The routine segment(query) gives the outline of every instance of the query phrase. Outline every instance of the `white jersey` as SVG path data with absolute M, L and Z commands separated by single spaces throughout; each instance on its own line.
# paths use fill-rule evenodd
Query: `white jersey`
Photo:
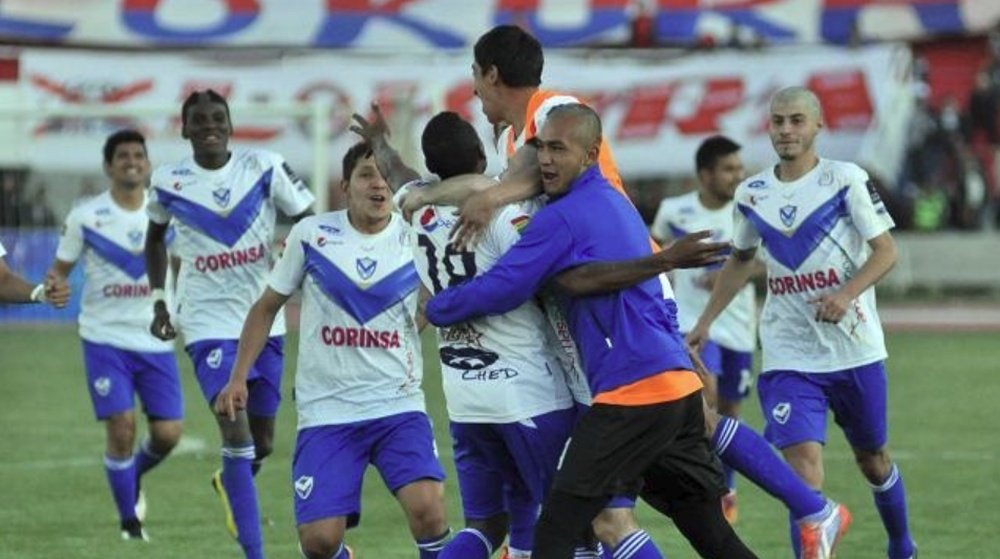
M 868 364 L 887 358 L 883 335 L 876 309 L 874 288 L 869 288 L 853 302 L 853 307 L 837 325 L 816 321 L 813 299 L 841 288 L 866 261 L 870 252 L 867 242 L 892 228 L 895 224 L 872 187 L 865 172 L 852 163 L 821 159 L 814 169 L 794 182 L 782 182 L 776 178 L 772 167 L 742 182 L 736 191 L 733 245 L 737 251 L 762 245 L 768 272 L 768 292 L 761 316 L 760 330 L 763 354 L 763 371 L 792 370 L 807 372 L 830 372 Z
M 0 243 L 0 258 L 3 258 L 6 254 L 7 253 L 5 248 L 2 243 L 1 241 Z
M 678 239 L 690 233 L 703 230 L 712 230 L 711 241 L 728 242 L 732 240 L 734 203 L 730 202 L 718 209 L 708 209 L 699 200 L 698 191 L 665 199 L 661 203 L 651 226 L 652 235 L 658 239 Z M 738 351 L 753 352 L 755 339 L 755 306 L 753 285 L 748 284 L 738 292 L 734 299 L 713 323 L 709 335 L 710 340 L 726 348 Z M 705 268 L 674 270 L 672 281 L 678 313 L 680 331 L 686 333 L 692 330 L 710 298 L 711 290 L 704 282 L 706 275 L 719 269 L 719 265 Z
M 149 352 L 168 352 L 173 350 L 173 344 L 155 338 L 148 330 L 153 318 L 153 308 L 149 301 L 150 291 L 144 255 L 145 239 L 148 221 L 144 206 L 134 211 L 120 207 L 113 199 L 109 190 L 73 208 L 67 216 L 56 254 L 56 259 L 73 264 L 83 258 L 84 270 L 84 283 L 78 320 L 80 337 L 85 340 L 127 350 Z
M 190 156 L 178 164 L 159 167 L 153 174 L 148 213 L 151 221 L 161 224 L 174 223 L 177 235 L 174 251 L 181 261 L 176 318 L 187 343 L 208 339 L 238 339 L 246 316 L 251 306 L 263 292 L 272 262 L 276 209 L 290 216 L 299 215 L 314 201 L 311 192 L 291 171 L 280 155 L 265 150 L 233 150 L 227 164 L 218 170 L 203 170 Z M 282 335 L 285 331 L 284 317 L 280 314 L 270 335 Z
M 464 423 L 511 423 L 572 406 L 573 400 L 566 385 L 566 376 L 553 345 L 541 335 L 549 329 L 539 302 L 530 301 L 502 315 L 487 316 L 439 329 L 438 344 L 444 390 L 450 420 Z M 456 222 L 453 207 L 425 206 L 413 214 L 411 223 L 418 237 L 414 260 L 423 285 L 434 294 L 490 269 L 517 240 L 537 207 L 533 202 L 503 207 L 497 212 L 473 251 L 455 251 L 449 241 Z M 405 195 L 409 188 L 418 186 L 411 183 L 398 190 L 397 199 Z
M 413 233 L 398 214 L 393 214 L 387 228 L 374 235 L 359 233 L 349 222 L 346 210 L 309 217 L 294 226 L 286 240 L 285 250 L 272 271 L 268 285 L 278 293 L 289 295 L 296 289 L 302 288 L 299 350 L 295 384 L 295 399 L 298 411 L 298 428 L 355 422 L 411 411 L 424 411 L 424 397 L 421 386 L 423 372 L 420 340 L 416 325 L 419 280 L 413 264 Z

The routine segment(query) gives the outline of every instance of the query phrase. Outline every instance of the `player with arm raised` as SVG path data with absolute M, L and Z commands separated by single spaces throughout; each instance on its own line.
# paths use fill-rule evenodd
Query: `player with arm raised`
M 905 492 L 899 470 L 888 454 L 886 420 L 887 378 L 883 362 L 887 357 L 882 329 L 876 311 L 874 285 L 895 264 L 896 250 L 890 231 L 894 224 L 863 170 L 853 164 L 818 157 L 814 142 L 823 125 L 820 103 L 813 91 L 793 86 L 777 92 L 770 102 L 769 133 L 780 162 L 743 182 L 737 189 L 733 244 L 735 250 L 722 269 L 707 306 L 688 338 L 696 347 L 707 341 L 712 323 L 749 278 L 756 249 L 761 245 L 767 268 L 767 296 L 761 316 L 762 372 L 759 381 L 760 402 L 767 422 L 765 436 L 780 449 L 790 464 L 809 485 L 819 490 L 823 484 L 822 448 L 826 438 L 826 413 L 830 408 L 854 452 L 857 464 L 873 490 L 875 503 L 888 535 L 888 558 L 907 559 L 917 554 L 908 526 Z
M 309 559 L 348 559 L 353 554 L 344 544 L 345 531 L 360 521 L 362 480 L 369 463 L 375 466 L 404 511 L 421 559 L 435 559 L 449 537 L 443 502 L 443 471 L 438 461 L 421 385 L 423 372 L 417 318 L 419 280 L 413 264 L 413 232 L 392 209 L 391 191 L 375 164 L 369 146 L 361 142 L 349 149 L 343 160 L 343 182 L 348 209 L 312 216 L 295 225 L 287 238 L 284 253 L 275 266 L 264 292 L 250 310 L 240 337 L 238 354 L 228 383 L 215 402 L 215 410 L 225 422 L 242 413 L 253 403 L 246 386 L 255 361 L 267 344 L 268 334 L 282 306 L 296 289 L 302 291 L 300 340 L 295 382 L 298 433 L 292 471 L 296 520 L 301 551 Z
M 84 262 L 84 283 L 81 312 L 78 319 L 88 386 L 96 417 L 106 424 L 105 471 L 119 513 L 122 539 L 147 539 L 142 523 L 145 507 L 138 491 L 140 478 L 168 455 L 180 439 L 182 429 L 183 397 L 173 343 L 154 338 L 147 329 L 153 315 L 149 302 L 150 289 L 143 253 L 147 222 L 146 207 L 150 167 L 144 136 L 133 130 L 123 130 L 109 136 L 103 148 L 104 170 L 111 182 L 110 189 L 74 208 L 68 215 L 49 275 L 64 281 L 80 259 Z M 149 435 L 134 452 L 136 421 L 133 407 L 137 394 L 147 416 Z
M 264 290 L 271 263 L 277 210 L 297 220 L 306 214 L 314 198 L 304 183 L 295 176 L 280 155 L 259 149 L 229 149 L 232 124 L 226 99 L 209 89 L 193 93 L 185 100 L 181 112 L 183 137 L 191 142 L 193 155 L 177 164 L 163 166 L 154 171 L 148 207 L 149 225 L 146 241 L 146 257 L 154 309 L 151 332 L 163 340 L 177 336 L 162 293 L 168 260 L 164 241 L 168 224 L 176 229 L 175 252 L 181 261 L 176 317 L 203 394 L 210 406 L 227 381 L 236 352 L 241 326 L 249 308 Z M 237 539 L 248 559 L 263 557 L 259 512 L 253 478 L 263 459 L 272 452 L 275 417 L 281 397 L 284 320 L 279 316 L 249 377 L 249 405 L 233 419 L 217 418 L 223 442 L 221 467 L 211 480 L 223 503 L 228 531 Z

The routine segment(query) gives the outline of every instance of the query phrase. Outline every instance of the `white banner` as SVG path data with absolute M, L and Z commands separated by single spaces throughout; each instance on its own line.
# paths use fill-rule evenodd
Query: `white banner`
M 908 49 L 878 46 L 854 50 L 822 47 L 700 54 L 671 59 L 638 60 L 633 56 L 582 57 L 558 54 L 547 57 L 543 86 L 575 93 L 594 105 L 602 115 L 606 131 L 625 177 L 693 173 L 693 154 L 699 142 L 713 133 L 725 133 L 745 145 L 744 156 L 752 168 L 768 164 L 773 158 L 765 129 L 768 97 L 778 88 L 804 84 L 817 92 L 825 108 L 826 124 L 819 143 L 825 156 L 858 161 L 892 179 L 900 157 L 892 151 L 908 118 Z M 335 177 L 341 155 L 357 138 L 346 129 L 352 111 L 366 112 L 370 102 L 379 101 L 389 114 L 406 98 L 405 108 L 392 121 L 413 121 L 407 133 L 397 131 L 396 141 L 418 147 L 423 124 L 439 109 L 454 110 L 473 121 L 487 144 L 492 132 L 471 89 L 470 54 L 374 56 L 314 54 L 271 61 L 214 61 L 177 54 L 110 54 L 36 50 L 25 52 L 20 63 L 23 95 L 29 107 L 98 103 L 123 107 L 176 106 L 175 116 L 156 118 L 72 118 L 28 119 L 18 136 L 27 140 L 26 163 L 51 170 L 92 170 L 99 167 L 101 145 L 107 133 L 126 126 L 137 127 L 149 136 L 151 157 L 159 163 L 185 157 L 191 149 L 178 135 L 180 104 L 191 90 L 212 87 L 227 96 L 232 103 L 283 103 L 322 95 L 334 102 L 329 148 Z M 293 119 L 250 118 L 234 112 L 235 138 L 240 142 L 277 150 L 302 172 L 312 165 L 308 126 Z

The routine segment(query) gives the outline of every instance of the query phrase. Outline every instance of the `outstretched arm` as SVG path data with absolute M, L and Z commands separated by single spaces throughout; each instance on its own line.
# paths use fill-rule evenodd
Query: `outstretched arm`
M 354 123 L 349 129 L 361 136 L 371 147 L 379 170 L 386 179 L 392 191 L 396 192 L 402 185 L 421 178 L 419 173 L 405 163 L 395 148 L 390 145 L 388 141 L 390 131 L 377 103 L 372 103 L 371 107 L 374 117 L 371 122 L 356 112 L 353 116 Z
M 601 294 L 630 287 L 668 271 L 680 268 L 693 268 L 715 264 L 725 260 L 724 252 L 730 248 L 728 243 L 702 241 L 711 237 L 711 231 L 700 231 L 685 236 L 661 251 L 642 258 L 620 261 L 591 263 L 576 267 L 561 273 L 555 277 L 554 281 L 559 288 L 574 296 Z

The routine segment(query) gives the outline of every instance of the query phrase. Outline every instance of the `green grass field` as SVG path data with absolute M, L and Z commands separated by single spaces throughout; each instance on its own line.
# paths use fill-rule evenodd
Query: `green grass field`
M 209 485 L 209 477 L 218 464 L 218 433 L 193 379 L 186 355 L 180 358 L 187 400 L 186 441 L 181 451 L 144 479 L 150 509 L 147 525 L 152 543 L 121 543 L 113 504 L 100 463 L 104 442 L 103 427 L 94 421 L 85 389 L 78 342 L 73 329 L 3 326 L 0 330 L 0 426 L 0 559 L 56 558 L 240 558 L 238 547 L 224 531 L 221 508 Z M 996 378 L 1000 352 L 997 333 L 955 334 L 906 333 L 890 335 L 891 442 L 909 491 L 912 526 L 924 559 L 996 558 L 990 543 L 1000 530 L 1000 453 L 993 406 L 1000 400 L 1000 383 Z M 257 479 L 263 511 L 269 522 L 263 533 L 269 558 L 298 558 L 288 469 L 295 430 L 294 407 L 287 396 L 279 422 L 276 450 Z M 856 521 L 838 555 L 843 559 L 884 558 L 884 534 L 863 481 L 838 430 L 833 429 L 827 453 L 827 492 L 852 508 Z M 362 525 L 347 536 L 359 559 L 410 558 L 417 557 L 400 511 L 374 471 L 366 479 Z M 739 533 L 762 558 L 789 558 L 786 513 L 781 505 L 741 480 Z M 696 557 L 664 518 L 641 506 L 637 515 L 669 558 Z M 428 367 L 426 383 L 429 407 L 435 419 L 442 461 L 454 476 L 437 367 Z M 447 484 L 449 518 L 453 528 L 463 525 L 453 476 Z M 758 429 L 763 424 L 755 402 L 747 405 L 747 422 Z M 294 343 L 289 343 L 289 363 L 294 364 Z M 285 394 L 291 392 L 291 373 L 286 377 Z

